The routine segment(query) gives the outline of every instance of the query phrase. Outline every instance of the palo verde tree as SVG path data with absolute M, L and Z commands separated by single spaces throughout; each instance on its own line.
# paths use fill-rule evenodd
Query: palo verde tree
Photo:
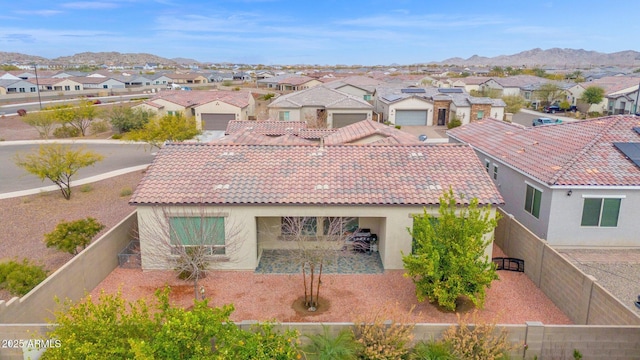
M 146 142 L 153 147 L 160 148 L 166 141 L 175 142 L 191 139 L 201 132 L 197 129 L 195 118 L 185 116 L 180 112 L 175 114 L 168 114 L 159 118 L 151 119 L 142 129 L 134 130 L 126 134 L 125 139 L 129 140 Z
M 55 183 L 60 189 L 65 199 L 69 200 L 72 194 L 71 185 L 71 178 L 81 169 L 85 167 L 90 166 L 103 159 L 103 156 L 97 153 L 79 148 L 74 150 L 70 146 L 59 144 L 44 144 L 39 146 L 38 150 L 22 156 L 19 153 L 15 158 L 15 163 L 30 173 L 37 176 L 42 180 L 46 178 Z
M 73 108 L 73 115 L 72 120 L 64 124 L 76 128 L 83 137 L 87 135 L 87 132 L 94 120 L 101 115 L 101 111 L 95 106 L 93 102 L 86 100 L 82 100 L 77 107 Z
M 601 103 L 603 99 L 605 94 L 605 90 L 598 86 L 588 86 L 582 94 L 578 101 L 588 104 L 590 108 L 592 105 Z
M 300 266 L 303 278 L 304 290 L 304 305 L 310 311 L 316 311 L 319 303 L 320 286 L 322 282 L 323 266 L 335 262 L 342 257 L 352 256 L 351 250 L 347 244 L 352 232 L 357 229 L 357 219 L 348 217 L 284 217 L 281 219 L 280 236 L 285 241 L 290 241 L 295 243 L 294 261 Z
M 514 114 L 519 112 L 522 108 L 526 106 L 526 101 L 522 96 L 518 95 L 506 95 L 508 96 L 503 96 L 502 98 L 506 105 L 505 112 Z
M 45 139 L 49 138 L 53 129 L 58 123 L 53 115 L 51 111 L 41 111 L 37 112 L 30 112 L 25 116 L 20 119 L 25 123 L 33 127 L 38 131 L 40 138 Z
M 115 131 L 119 133 L 126 133 L 135 130 L 142 129 L 155 115 L 150 111 L 142 109 L 136 109 L 126 106 L 118 106 L 112 108 L 107 117 Z
M 563 91 L 561 87 L 556 84 L 550 82 L 541 85 L 535 92 L 535 97 L 542 102 L 544 106 L 546 106 L 554 103 L 562 98 Z
M 244 240 L 242 228 L 220 212 L 208 207 L 198 205 L 182 207 L 178 212 L 167 206 L 160 206 L 154 207 L 143 225 L 138 228 L 140 239 L 146 239 L 155 241 L 152 246 L 148 246 L 145 253 L 148 261 L 157 264 L 162 264 L 174 270 L 179 278 L 193 283 L 194 297 L 198 298 L 199 280 L 205 277 L 214 263 L 229 263 L 235 260 Z
M 458 202 L 462 203 L 462 196 L 459 202 L 454 195 L 453 190 L 449 189 L 440 199 L 439 216 L 431 216 L 425 209 L 422 215 L 414 216 L 413 228 L 407 229 L 414 239 L 412 254 L 403 254 L 403 261 L 406 272 L 405 276 L 410 277 L 416 285 L 416 296 L 419 301 L 429 300 L 449 310 L 456 310 L 456 301 L 461 296 L 466 296 L 477 307 L 483 307 L 486 288 L 498 277 L 493 263 L 484 255 L 486 247 L 491 244 L 491 239 L 486 239 L 485 234 L 492 232 L 497 225 L 497 221 L 489 208 L 479 208 L 477 198 L 471 199 L 468 206 L 457 206 Z
M 45 243 L 47 247 L 55 247 L 62 251 L 64 251 L 74 255 L 78 255 L 78 248 L 84 249 L 91 241 L 105 226 L 92 217 L 69 222 L 64 221 L 59 223 L 52 232 L 45 234 Z

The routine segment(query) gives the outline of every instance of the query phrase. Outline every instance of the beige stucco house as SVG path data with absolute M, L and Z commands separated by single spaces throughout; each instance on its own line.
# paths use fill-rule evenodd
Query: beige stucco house
M 250 92 L 234 91 L 198 91 L 166 90 L 159 93 L 148 101 L 136 106 L 136 108 L 141 108 L 156 112 L 162 115 L 168 114 L 181 113 L 188 116 L 194 116 L 197 124 L 201 130 L 205 130 L 224 131 L 229 121 L 238 120 L 247 120 L 254 115 L 255 109 L 255 100 Z
M 297 145 L 293 146 L 202 144 L 175 143 L 164 146 L 158 153 L 129 202 L 137 208 L 143 270 L 169 268 L 168 256 L 157 256 L 157 250 L 170 241 L 183 241 L 177 236 L 174 240 L 152 235 L 154 227 L 167 227 L 176 222 L 196 222 L 193 209 L 206 216 L 206 222 L 214 222 L 223 226 L 216 247 L 223 248 L 237 228 L 242 242 L 234 241 L 236 251 L 219 254 L 214 266 L 221 269 L 254 270 L 258 266 L 262 252 L 269 249 L 289 249 L 297 246 L 282 235 L 281 226 L 284 217 L 305 217 L 315 219 L 308 230 L 310 238 L 325 235 L 322 224 L 326 218 L 339 217 L 355 218 L 359 227 L 368 228 L 378 235 L 379 256 L 385 269 L 403 269 L 402 253 L 411 253 L 412 240 L 407 230 L 413 223 L 413 215 L 422 214 L 424 208 L 437 215 L 439 198 L 450 186 L 456 194 L 464 194 L 464 199 L 478 198 L 481 205 L 491 206 L 492 211 L 503 202 L 501 196 L 471 148 L 466 145 L 392 145 L 384 146 L 348 145 Z M 161 223 L 157 221 L 159 213 L 168 214 Z M 486 254 L 491 257 L 491 245 Z
M 338 128 L 363 120 L 371 120 L 373 107 L 366 101 L 361 98 L 322 86 L 317 86 L 278 97 L 272 103 L 268 105 L 270 119 L 285 121 L 304 121 L 311 125 L 315 124 L 319 127 Z

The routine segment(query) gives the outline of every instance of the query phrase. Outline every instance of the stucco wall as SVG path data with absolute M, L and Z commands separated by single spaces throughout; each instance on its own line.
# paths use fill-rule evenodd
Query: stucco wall
M 213 101 L 208 103 L 201 105 L 195 108 L 195 114 L 197 123 L 200 124 L 202 123 L 202 119 L 201 114 L 204 113 L 231 114 L 235 114 L 235 120 L 248 120 L 248 107 L 242 108 L 220 101 Z
M 214 208 L 205 208 L 206 212 L 226 215 L 225 228 L 242 228 L 240 235 L 241 244 L 233 254 L 228 254 L 231 260 L 212 264 L 214 268 L 223 269 L 252 270 L 256 269 L 259 251 L 258 232 L 264 237 L 265 242 L 260 242 L 260 246 L 273 248 L 282 243 L 276 239 L 276 235 L 270 229 L 278 229 L 279 216 L 307 216 L 322 217 L 335 216 L 360 218 L 360 227 L 370 227 L 373 232 L 378 234 L 380 256 L 385 269 L 403 269 L 402 253 L 408 254 L 411 250 L 411 237 L 407 230 L 413 226 L 412 214 L 423 214 L 423 208 L 416 206 L 399 207 L 389 206 L 326 206 L 316 207 L 298 206 L 227 206 Z M 170 264 L 167 256 L 168 248 L 165 241 L 160 238 L 157 231 L 151 231 L 151 227 L 161 223 L 160 211 L 148 206 L 138 206 L 138 214 L 143 270 L 167 268 Z M 187 208 L 177 207 L 171 210 L 177 214 L 193 212 Z M 430 213 L 437 214 L 437 208 L 429 208 Z M 491 246 L 489 246 L 486 255 L 491 258 Z
M 428 110 L 429 112 L 427 119 L 427 125 L 433 125 L 430 115 L 433 114 L 434 105 L 431 103 L 417 98 L 411 97 L 389 105 L 388 108 L 383 110 L 388 110 L 388 116 L 387 120 L 393 124 L 395 124 L 396 120 L 396 112 L 399 110 Z

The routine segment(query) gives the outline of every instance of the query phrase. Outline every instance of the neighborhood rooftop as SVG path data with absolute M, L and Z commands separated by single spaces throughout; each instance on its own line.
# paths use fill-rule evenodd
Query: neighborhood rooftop
M 446 132 L 450 137 L 463 142 L 472 144 L 481 153 L 489 154 L 508 165 L 521 171 L 549 185 L 568 186 L 640 186 L 640 169 L 612 144 L 617 142 L 634 143 L 640 142 L 640 135 L 632 128 L 640 126 L 640 117 L 619 115 L 556 125 L 542 126 L 529 128 L 492 119 L 481 120 Z
M 456 194 L 464 194 L 464 204 L 472 198 L 478 198 L 480 204 L 502 204 L 503 200 L 470 146 L 457 144 L 434 145 L 352 146 L 284 146 L 228 145 L 175 143 L 164 146 L 159 152 L 131 199 L 130 204 L 223 204 L 227 205 L 252 204 L 307 205 L 421 205 L 438 204 L 443 192 L 451 187 Z

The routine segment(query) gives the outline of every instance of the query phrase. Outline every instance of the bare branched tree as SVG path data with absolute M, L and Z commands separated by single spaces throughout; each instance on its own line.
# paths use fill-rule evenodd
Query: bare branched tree
M 304 118 L 308 128 L 323 129 L 329 128 L 327 122 L 328 114 L 326 109 L 311 109 L 304 112 Z
M 222 262 L 229 263 L 235 261 L 244 241 L 242 227 L 232 221 L 228 214 L 209 207 L 199 205 L 180 207 L 158 206 L 153 208 L 151 215 L 139 229 L 140 238 L 150 239 L 155 242 L 146 246 L 144 256 L 148 256 L 148 261 L 172 268 L 180 279 L 193 282 L 194 292 L 194 297 L 198 299 L 198 281 L 206 276 L 211 269 L 213 263 Z
M 295 253 L 295 260 L 300 266 L 303 277 L 304 291 L 304 305 L 310 311 L 315 311 L 318 305 L 323 266 L 332 262 L 337 262 L 340 257 L 351 256 L 353 250 L 350 243 L 351 233 L 357 225 L 356 218 L 340 217 L 326 217 L 322 218 L 310 217 L 283 217 L 281 224 L 281 235 L 283 240 L 294 241 L 297 246 Z

